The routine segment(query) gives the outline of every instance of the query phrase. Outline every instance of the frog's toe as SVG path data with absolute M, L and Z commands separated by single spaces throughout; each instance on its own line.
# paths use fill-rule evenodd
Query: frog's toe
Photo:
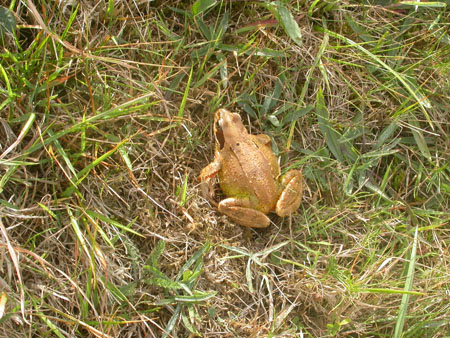
M 283 217 L 287 216 L 291 214 L 297 210 L 301 202 L 302 198 L 303 188 L 302 180 L 302 175 L 300 171 L 296 170 L 291 170 L 286 173 L 283 177 L 281 183 L 284 187 L 284 188 L 276 205 L 275 211 L 278 216 Z
M 219 202 L 218 208 L 219 212 L 224 214 L 231 218 L 235 223 L 245 226 L 249 227 L 258 228 L 264 228 L 270 226 L 270 219 L 263 213 L 250 207 L 250 203 L 246 200 L 240 200 L 233 198 L 228 198 Z

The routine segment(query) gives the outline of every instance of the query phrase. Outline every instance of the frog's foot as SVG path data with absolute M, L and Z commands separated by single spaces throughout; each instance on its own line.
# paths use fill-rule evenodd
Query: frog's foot
M 214 177 L 220 170 L 222 166 L 222 160 L 220 155 L 216 155 L 216 157 L 213 162 L 212 162 L 202 169 L 199 176 L 198 175 L 198 180 L 202 182 L 207 181 Z
M 234 222 L 247 227 L 260 228 L 264 228 L 270 226 L 270 219 L 263 213 L 257 210 L 251 208 L 249 200 L 232 198 L 228 198 L 223 200 L 219 202 L 218 208 L 219 212 L 224 214 L 231 218 Z
M 275 213 L 281 217 L 283 217 L 291 214 L 297 210 L 301 202 L 303 189 L 302 178 L 302 173 L 297 170 L 290 170 L 281 178 L 281 184 L 284 188 L 276 205 Z

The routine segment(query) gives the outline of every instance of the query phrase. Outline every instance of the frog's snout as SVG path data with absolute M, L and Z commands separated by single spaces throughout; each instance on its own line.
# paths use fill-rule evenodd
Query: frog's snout
M 225 120 L 226 119 L 224 119 L 227 113 L 228 112 L 224 109 L 220 109 L 219 112 L 219 117 L 218 124 L 222 129 L 224 128 Z
M 219 128 L 223 129 L 223 124 L 224 122 L 222 117 L 218 120 L 217 124 L 218 123 Z

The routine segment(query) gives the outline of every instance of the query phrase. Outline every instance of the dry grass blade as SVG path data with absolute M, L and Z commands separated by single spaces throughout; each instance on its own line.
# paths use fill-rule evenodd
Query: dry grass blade
M 9 239 L 8 234 L 3 224 L 1 216 L 0 218 L 0 230 L 1 232 L 13 264 L 15 269 L 18 282 L 18 287 L 20 291 L 20 306 L 23 320 L 28 324 L 29 324 L 26 317 L 25 312 L 25 294 L 23 286 L 23 280 L 17 256 Z
M 26 135 L 31 127 L 35 119 L 36 115 L 34 114 L 30 114 L 30 115 L 24 126 L 21 131 L 15 142 L 10 145 L 4 152 L 0 154 L 0 160 L 6 157 L 13 149 L 17 147 Z

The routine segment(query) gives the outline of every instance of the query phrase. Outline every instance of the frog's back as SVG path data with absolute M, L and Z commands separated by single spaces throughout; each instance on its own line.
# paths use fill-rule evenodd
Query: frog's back
M 275 157 L 268 144 L 263 144 L 252 138 L 250 142 L 240 140 L 227 149 L 223 149 L 222 155 L 223 159 L 222 168 L 219 174 L 220 185 L 225 195 L 229 197 L 233 197 L 248 198 L 255 209 L 259 210 L 266 213 L 274 209 L 279 196 L 279 190 L 276 178 L 279 173 L 279 167 Z
M 257 146 L 262 153 L 269 164 L 272 173 L 272 177 L 276 180 L 280 174 L 280 168 L 276 157 L 272 150 L 270 141 L 270 137 L 264 134 L 257 135 L 251 135 L 253 141 Z
M 246 180 L 246 176 L 238 160 L 235 156 L 227 156 L 228 151 L 223 151 L 222 155 L 223 157 L 222 166 L 220 172 L 218 173 L 219 183 L 222 190 L 224 194 L 228 197 L 249 197 L 253 194 L 253 190 L 252 183 Z

